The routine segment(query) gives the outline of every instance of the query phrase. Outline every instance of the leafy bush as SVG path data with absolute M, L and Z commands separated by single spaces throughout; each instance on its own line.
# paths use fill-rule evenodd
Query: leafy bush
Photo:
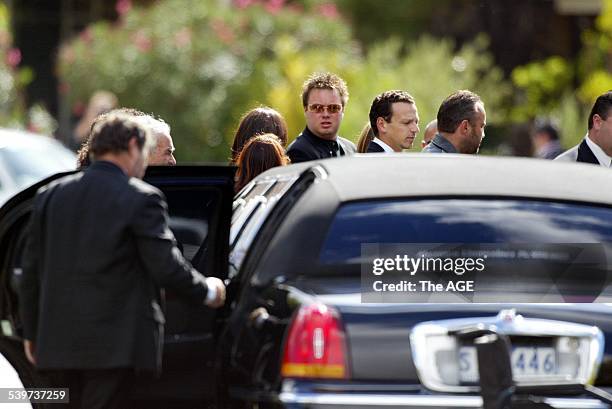
M 486 104 L 490 122 L 506 117 L 502 105 L 510 90 L 487 50 L 488 44 L 484 36 L 456 51 L 453 42 L 425 37 L 406 47 L 398 40 L 390 40 L 375 46 L 364 56 L 352 37 L 349 27 L 338 15 L 334 5 L 318 1 L 304 2 L 304 9 L 275 0 L 264 1 L 238 0 L 233 4 L 211 0 L 166 0 L 146 9 L 135 8 L 124 13 L 118 24 L 98 23 L 88 28 L 77 38 L 62 47 L 59 62 L 59 72 L 68 96 L 73 104 L 83 103 L 98 88 L 115 92 L 123 106 L 131 106 L 160 115 L 172 125 L 179 161 L 227 160 L 234 130 L 242 113 L 259 104 L 269 105 L 279 110 L 287 120 L 291 139 L 304 128 L 304 115 L 299 96 L 303 81 L 314 71 L 333 71 L 348 82 L 350 98 L 341 130 L 343 136 L 355 139 L 367 119 L 371 102 L 378 93 L 388 89 L 405 89 L 416 98 L 423 123 L 434 118 L 441 100 L 457 89 L 469 88 L 481 94 Z
M 20 50 L 12 46 L 12 37 L 10 31 L 10 18 L 9 11 L 5 3 L 0 0 L 0 126 L 11 127 L 22 127 L 26 119 L 26 114 L 23 101 L 23 93 L 25 85 L 31 80 L 32 74 L 30 70 L 25 68 L 18 68 L 21 61 L 21 54 Z
M 560 57 L 552 57 L 543 61 L 537 61 L 514 69 L 512 73 L 513 82 L 519 91 L 511 117 L 512 121 L 524 121 L 536 118 L 545 118 L 557 124 L 561 131 L 562 143 L 567 147 L 577 144 L 583 137 L 587 129 L 586 123 L 588 114 L 593 103 L 598 96 L 612 88 L 612 76 L 609 71 L 612 66 L 612 0 L 604 0 L 601 14 L 597 17 L 595 30 L 583 31 L 583 46 L 580 57 L 574 62 Z M 576 89 L 575 84 L 580 84 Z
M 283 41 L 290 39 L 293 52 L 307 55 L 311 49 L 324 50 L 326 55 L 336 55 L 340 60 L 347 54 L 345 45 L 351 41 L 348 28 L 337 20 L 314 12 L 305 12 L 277 6 L 272 2 L 251 5 L 244 1 L 235 6 L 214 0 L 167 0 L 146 8 L 134 8 L 123 15 L 118 24 L 98 23 L 86 29 L 81 35 L 62 48 L 59 61 L 59 72 L 72 104 L 83 103 L 96 89 L 109 89 L 119 97 L 121 105 L 134 107 L 159 115 L 171 124 L 180 161 L 224 160 L 228 157 L 233 131 L 241 114 L 254 105 L 267 102 L 266 95 L 281 79 L 283 72 L 273 68 Z

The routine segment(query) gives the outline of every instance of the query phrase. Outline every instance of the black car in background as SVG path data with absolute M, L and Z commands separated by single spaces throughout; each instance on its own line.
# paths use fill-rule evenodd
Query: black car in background
M 226 279 L 228 294 L 226 306 L 218 311 L 182 303 L 169 292 L 165 293 L 167 322 L 163 377 L 138 386 L 134 399 L 150 401 L 150 408 L 166 399 L 189 401 L 193 408 L 210 404 L 225 408 L 481 408 L 484 400 L 480 397 L 478 360 L 474 340 L 464 336 L 467 330 L 490 330 L 506 337 L 511 342 L 510 359 L 516 385 L 567 384 L 595 385 L 604 391 L 612 391 L 612 293 L 609 281 L 592 265 L 573 273 L 571 285 L 552 276 L 534 279 L 532 271 L 548 271 L 557 260 L 538 259 L 535 263 L 513 267 L 515 260 L 498 259 L 502 272 L 510 271 L 483 286 L 473 297 L 421 297 L 373 301 L 365 298 L 369 290 L 364 284 L 364 244 L 424 243 L 511 246 L 597 246 L 606 273 L 612 234 L 612 176 L 607 168 L 524 159 L 401 154 L 370 155 L 305 163 L 271 170 L 251 182 L 232 201 L 232 168 L 191 166 L 149 169 L 146 179 L 166 193 L 173 229 L 184 253 L 200 271 Z M 43 382 L 22 357 L 20 342 L 21 325 L 17 308 L 18 290 L 25 228 L 36 186 L 17 195 L 0 210 L 0 317 L 2 325 L 0 352 L 14 365 L 27 387 Z M 572 387 L 538 391 L 546 403 L 558 408 L 610 408 L 608 404 Z

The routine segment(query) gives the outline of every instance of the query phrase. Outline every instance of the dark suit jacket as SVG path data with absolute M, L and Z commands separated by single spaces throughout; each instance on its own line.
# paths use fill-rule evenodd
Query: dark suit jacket
M 287 153 L 292 163 L 298 163 L 313 160 L 356 154 L 356 147 L 352 142 L 344 138 L 337 136 L 337 140 L 333 141 L 322 139 L 313 134 L 307 127 L 288 148 Z
M 168 227 L 166 203 L 160 191 L 140 180 L 127 177 L 120 168 L 109 162 L 94 162 L 87 170 L 61 179 L 42 189 L 35 199 L 24 263 L 20 305 L 24 327 L 24 338 L 36 342 L 37 366 L 42 369 L 79 369 L 122 368 L 159 369 L 164 318 L 157 302 L 157 285 L 170 287 L 194 302 L 203 303 L 207 292 L 205 280 L 182 256 Z
M 369 144 L 366 152 L 369 153 L 378 153 L 385 152 L 384 148 L 377 143 L 373 141 L 372 140 Z
M 600 165 L 599 161 L 595 155 L 589 147 L 585 139 L 580 144 L 573 147 L 555 158 L 555 160 L 564 161 L 572 161 Z

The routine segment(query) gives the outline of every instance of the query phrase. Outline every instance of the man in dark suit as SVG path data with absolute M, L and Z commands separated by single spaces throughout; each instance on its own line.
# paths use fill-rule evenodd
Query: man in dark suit
M 590 163 L 603 166 L 608 168 L 612 166 L 612 91 L 608 91 L 598 97 L 593 107 L 588 119 L 588 133 L 580 144 L 559 155 L 555 160 L 562 161 Z
M 344 110 L 348 99 L 348 91 L 345 82 L 335 74 L 327 73 L 312 74 L 304 84 L 302 92 L 302 100 L 306 121 L 306 128 L 288 148 L 287 153 L 293 163 L 350 155 L 356 153 L 356 146 L 350 141 L 337 135 L 344 114 Z
M 413 97 L 405 91 L 397 90 L 393 90 L 384 92 L 376 97 L 372 103 L 369 115 L 370 123 L 375 136 L 368 146 L 367 153 L 373 153 L 388 152 L 386 153 L 402 152 L 402 150 L 411 148 L 414 140 L 419 131 L 418 123 L 419 121 L 418 111 Z
M 157 371 L 160 367 L 164 317 L 157 301 L 157 285 L 168 287 L 192 302 L 219 308 L 224 302 L 225 290 L 223 283 L 217 278 L 201 276 L 183 257 L 168 226 L 167 207 L 162 192 L 140 180 L 145 173 L 147 156 L 153 141 L 150 133 L 131 116 L 119 113 L 109 115 L 94 126 L 91 136 L 91 152 L 94 161 L 86 170 L 60 179 L 43 188 L 36 196 L 30 224 L 30 233 L 24 259 L 20 306 L 24 328 L 24 347 L 27 358 L 40 369 L 70 388 L 71 407 L 92 408 L 125 408 L 133 371 Z

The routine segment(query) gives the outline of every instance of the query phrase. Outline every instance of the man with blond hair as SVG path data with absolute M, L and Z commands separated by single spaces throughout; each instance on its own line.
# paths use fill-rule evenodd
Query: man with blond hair
M 338 130 L 342 121 L 349 94 L 344 80 L 332 73 L 315 73 L 307 79 L 303 86 L 302 99 L 306 122 L 306 126 L 304 130 L 288 148 L 287 152 L 292 163 L 296 163 L 320 159 L 351 155 L 356 152 L 356 147 L 352 142 L 338 135 Z

